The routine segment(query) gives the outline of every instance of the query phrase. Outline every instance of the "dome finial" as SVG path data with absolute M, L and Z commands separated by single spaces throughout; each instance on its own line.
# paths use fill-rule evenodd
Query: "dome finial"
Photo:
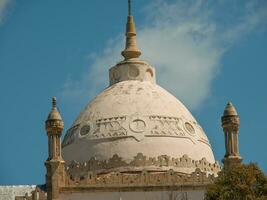
M 138 49 L 136 39 L 136 34 L 134 20 L 132 15 L 131 14 L 131 0 L 128 0 L 128 13 L 126 29 L 126 34 L 125 32 L 126 40 L 126 44 L 125 49 L 124 49 L 121 54 L 125 59 L 126 60 L 134 58 L 138 58 L 141 54 L 141 51 Z
M 52 108 L 55 109 L 56 107 L 57 102 L 56 101 L 56 97 L 53 97 L 52 100 Z

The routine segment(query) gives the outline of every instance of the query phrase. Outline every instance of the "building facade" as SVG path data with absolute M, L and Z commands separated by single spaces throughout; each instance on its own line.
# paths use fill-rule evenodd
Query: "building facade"
M 56 98 L 52 98 L 52 108 L 45 123 L 48 143 L 48 157 L 45 162 L 46 170 L 46 182 L 44 186 L 33 186 L 27 189 L 27 196 L 21 192 L 15 195 L 17 200 L 59 200 L 108 199 L 112 200 L 157 199 L 171 200 L 178 199 L 204 199 L 206 187 L 215 180 L 221 167 L 214 157 L 212 149 L 206 134 L 200 125 L 188 110 L 179 100 L 157 84 L 155 68 L 145 61 L 139 59 L 141 52 L 138 48 L 134 20 L 131 14 L 131 5 L 129 0 L 129 11 L 126 28 L 126 45 L 121 54 L 125 58 L 109 69 L 109 86 L 92 100 L 79 115 L 65 135 L 62 142 L 61 138 L 63 133 L 64 123 L 57 108 Z M 226 152 L 223 162 L 226 168 L 242 161 L 238 149 L 238 140 L 239 118 L 235 109 L 232 104 L 228 103 L 222 117 L 222 125 L 225 136 L 225 144 Z M 1 200 L 3 194 L 6 189 L 2 189 Z

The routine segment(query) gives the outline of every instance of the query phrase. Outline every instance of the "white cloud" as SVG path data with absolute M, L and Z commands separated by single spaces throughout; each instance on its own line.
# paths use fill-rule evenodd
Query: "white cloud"
M 0 26 L 3 22 L 3 21 L 6 10 L 7 7 L 10 2 L 10 0 L 0 0 Z
M 182 1 L 178 0 L 168 3 L 162 0 L 153 1 L 143 9 L 146 14 L 145 25 L 138 29 L 138 44 L 143 53 L 142 58 L 150 62 L 157 69 L 157 77 L 158 83 L 171 92 L 188 106 L 192 109 L 197 109 L 209 97 L 213 80 L 220 68 L 220 63 L 223 55 L 230 47 L 241 39 L 247 34 L 262 26 L 265 22 L 267 18 L 267 4 L 262 1 L 245 2 L 241 5 L 237 4 L 238 8 L 235 8 L 233 4 L 222 1 L 215 3 L 211 1 Z M 95 95 L 108 84 L 108 69 L 113 64 L 122 59 L 120 56 L 120 52 L 123 48 L 124 39 L 122 35 L 108 42 L 105 49 L 102 54 L 93 56 L 93 64 L 91 65 L 88 73 L 78 81 L 68 80 L 65 85 L 62 94 L 64 98 L 77 103 L 77 101 L 87 101 Z

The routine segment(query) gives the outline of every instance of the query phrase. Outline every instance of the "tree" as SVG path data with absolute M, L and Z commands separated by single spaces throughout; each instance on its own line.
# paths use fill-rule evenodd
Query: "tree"
M 242 164 L 238 164 L 228 169 L 224 169 L 219 173 L 218 177 L 213 184 L 208 187 L 205 198 L 207 200 L 267 200 L 267 178 L 257 165 L 253 163 L 246 165 Z

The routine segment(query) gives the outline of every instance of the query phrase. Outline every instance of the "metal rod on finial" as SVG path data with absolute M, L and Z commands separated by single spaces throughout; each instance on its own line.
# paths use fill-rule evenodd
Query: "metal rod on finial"
M 128 0 L 128 16 L 132 15 L 131 14 L 131 0 Z
M 56 108 L 56 97 L 53 97 L 52 100 L 52 108 Z

